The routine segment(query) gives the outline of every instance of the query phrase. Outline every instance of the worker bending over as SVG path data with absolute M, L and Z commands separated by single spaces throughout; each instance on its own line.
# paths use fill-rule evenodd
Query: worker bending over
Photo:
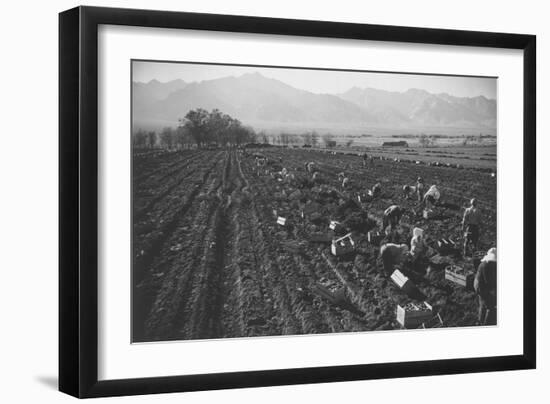
M 398 244 L 388 243 L 383 245 L 380 250 L 380 257 L 382 261 L 383 265 L 384 271 L 388 276 L 392 274 L 394 270 L 396 265 L 403 263 L 408 257 L 408 248 L 406 244 Z
M 342 180 L 342 188 L 344 189 L 348 187 L 349 183 L 349 178 L 345 177 Z
M 403 211 L 401 207 L 397 205 L 392 205 L 384 211 L 383 217 L 382 232 L 386 232 L 387 227 L 390 226 L 390 232 L 394 231 L 394 230 L 399 224 L 401 218 L 403 214 Z
M 436 185 L 432 185 L 425 194 L 423 198 L 423 202 L 424 202 L 426 208 L 431 208 L 435 205 L 436 205 L 438 201 L 440 198 L 440 193 Z

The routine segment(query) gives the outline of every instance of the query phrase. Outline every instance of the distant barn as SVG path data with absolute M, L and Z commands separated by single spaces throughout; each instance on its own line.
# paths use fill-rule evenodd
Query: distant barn
M 408 147 L 408 143 L 405 141 L 390 141 L 386 142 L 383 142 L 383 148 L 384 146 L 397 147 Z

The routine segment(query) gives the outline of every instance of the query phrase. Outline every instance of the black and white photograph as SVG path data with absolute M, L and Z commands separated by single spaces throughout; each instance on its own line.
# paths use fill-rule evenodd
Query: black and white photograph
M 396 72 L 331 70 L 291 67 L 208 64 L 180 61 L 131 60 L 132 234 L 132 342 L 146 342 L 403 330 L 426 332 L 445 327 L 498 326 L 497 303 L 497 78 Z

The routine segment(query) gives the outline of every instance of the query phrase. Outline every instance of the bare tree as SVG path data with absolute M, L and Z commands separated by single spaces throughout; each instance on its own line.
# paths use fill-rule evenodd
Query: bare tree
M 160 140 L 161 146 L 168 149 L 172 149 L 174 147 L 175 143 L 175 133 L 172 127 L 164 127 L 160 134 Z
M 154 131 L 150 131 L 148 132 L 147 133 L 147 145 L 149 148 L 153 148 L 156 147 L 157 143 L 157 133 Z
M 280 134 L 280 138 L 283 145 L 287 146 L 290 142 L 290 135 L 287 133 L 284 132 Z
M 311 145 L 312 143 L 312 134 L 310 133 L 305 133 L 301 135 L 304 144 Z
M 316 131 L 312 131 L 311 136 L 311 145 L 315 147 L 317 147 L 317 146 L 319 142 L 319 136 Z
M 333 135 L 329 134 L 324 134 L 322 137 L 322 139 L 325 145 L 326 148 L 331 147 L 333 140 Z
M 269 142 L 269 138 L 265 131 L 261 131 L 258 135 L 258 138 L 261 143 L 268 144 Z
M 147 134 L 143 129 L 139 129 L 138 131 L 134 133 L 132 139 L 134 149 L 135 148 L 142 148 L 146 147 L 147 141 Z

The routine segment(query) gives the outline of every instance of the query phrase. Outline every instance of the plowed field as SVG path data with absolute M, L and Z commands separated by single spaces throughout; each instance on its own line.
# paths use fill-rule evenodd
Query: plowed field
M 433 166 L 389 160 L 374 160 L 374 165 L 364 168 L 359 156 L 296 149 L 271 148 L 244 152 L 233 149 L 135 153 L 133 163 L 133 269 L 132 317 L 133 341 L 179 340 L 343 332 L 398 329 L 395 306 L 413 301 L 384 274 L 378 258 L 379 244 L 368 243 L 366 235 L 373 225 L 380 229 L 382 213 L 389 205 L 399 204 L 408 211 L 392 241 L 409 244 L 413 226 L 422 227 L 432 243 L 445 236 L 461 241 L 461 218 L 468 199 L 476 196 L 484 216 L 481 249 L 486 250 L 496 242 L 496 179 L 483 170 Z M 404 269 L 448 327 L 476 325 L 477 303 L 474 292 L 445 280 L 444 267 L 448 261 L 461 265 L 469 264 L 459 255 L 432 261 L 429 272 Z M 428 185 L 438 184 L 444 202 L 433 219 L 424 220 L 415 200 L 402 197 L 402 185 L 413 183 L 421 175 Z M 342 221 L 356 243 L 354 252 L 344 257 L 331 256 L 330 240 L 337 236 L 328 228 L 330 220 Z M 364 192 L 378 182 L 382 183 L 382 196 L 365 202 Z M 303 166 L 308 161 L 314 162 L 319 178 L 314 182 Z M 342 190 L 338 176 L 341 171 L 350 179 L 350 186 Z M 254 155 L 259 153 L 268 158 L 268 165 L 258 167 Z M 284 166 L 292 176 L 284 178 L 276 175 Z M 288 219 L 284 227 L 276 223 L 279 216 Z

